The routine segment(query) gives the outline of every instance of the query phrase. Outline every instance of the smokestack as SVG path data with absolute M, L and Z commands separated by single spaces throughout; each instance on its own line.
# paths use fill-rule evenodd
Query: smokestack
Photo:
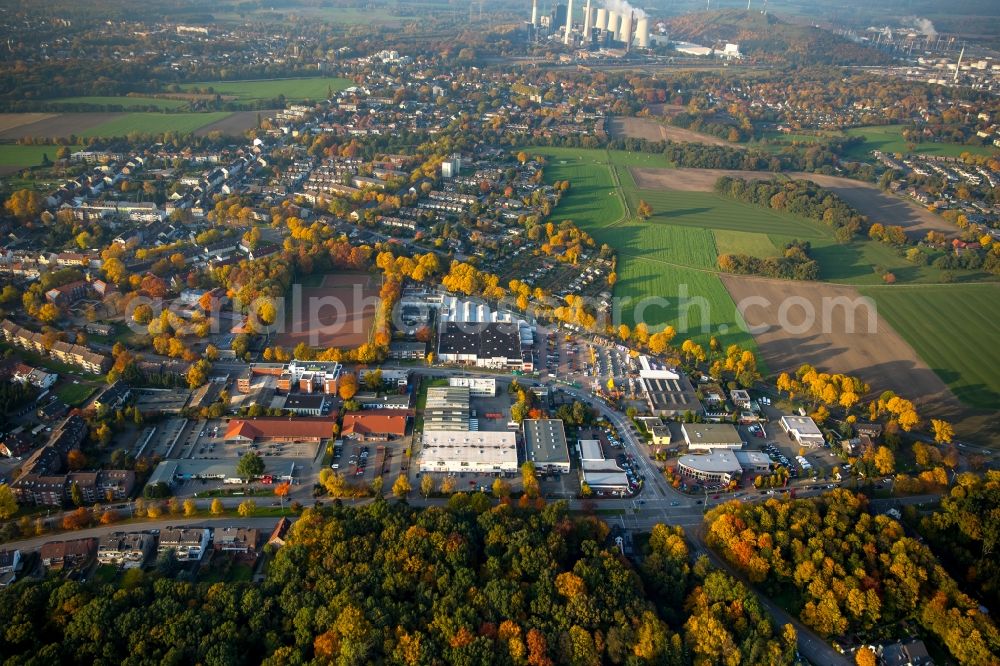
M 573 4 L 573 0 L 568 0 L 567 9 L 567 14 L 564 39 L 564 45 L 570 46 L 571 40 Z
M 629 51 L 632 39 L 632 29 L 634 17 L 634 12 L 628 16 L 623 16 L 622 21 L 622 26 L 620 31 L 621 35 L 621 39 L 625 44 L 626 51 Z
M 532 4 L 531 23 L 533 27 L 537 27 L 538 23 L 538 0 L 533 0 Z
M 596 11 L 596 22 L 594 27 L 600 30 L 607 30 L 608 24 L 608 10 L 605 8 L 598 8 Z
M 584 29 L 583 33 L 585 42 L 589 42 L 591 34 L 593 19 L 593 12 L 591 8 L 591 0 L 587 0 L 585 8 L 584 25 Z
M 959 78 L 960 70 L 964 53 L 964 45 L 961 51 L 957 62 L 956 69 L 953 81 L 953 83 L 957 83 Z
M 639 48 L 649 48 L 649 18 L 644 16 L 638 19 L 636 26 L 636 43 Z

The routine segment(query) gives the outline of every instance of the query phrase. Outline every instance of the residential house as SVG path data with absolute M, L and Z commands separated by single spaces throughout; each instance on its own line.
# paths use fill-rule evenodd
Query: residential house
M 210 542 L 212 538 L 212 532 L 210 528 L 168 527 L 160 532 L 159 539 L 158 552 L 162 553 L 173 550 L 175 558 L 179 561 L 201 560 L 207 551 Z
M 42 563 L 46 568 L 55 570 L 81 568 L 88 566 L 97 553 L 98 541 L 95 537 L 59 541 L 51 541 L 46 543 L 41 547 L 40 552 Z
M 141 567 L 155 549 L 155 536 L 145 532 L 114 532 L 98 538 L 97 558 L 99 563 L 119 566 L 126 569 Z

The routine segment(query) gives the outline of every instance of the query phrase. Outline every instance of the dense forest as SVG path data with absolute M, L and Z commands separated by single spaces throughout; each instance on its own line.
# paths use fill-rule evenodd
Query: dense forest
M 838 489 L 819 498 L 790 501 L 770 500 L 759 505 L 730 502 L 709 512 L 708 543 L 772 595 L 794 608 L 803 622 L 825 637 L 843 636 L 859 632 L 890 636 L 900 622 L 913 622 L 944 646 L 959 664 L 980 665 L 995 664 L 1000 653 L 1000 633 L 990 616 L 980 611 L 976 602 L 960 590 L 926 545 L 907 535 L 902 526 L 888 516 L 868 514 L 865 496 Z
M 869 219 L 832 192 L 810 181 L 774 179 L 765 181 L 751 181 L 723 176 L 717 180 L 715 187 L 716 192 L 740 201 L 794 214 L 821 222 L 832 228 L 839 242 L 848 242 L 858 233 L 867 229 Z
M 0 592 L 0 654 L 5 664 L 110 663 L 294 664 L 307 662 L 349 664 L 627 664 L 792 663 L 796 639 L 793 628 L 774 629 L 755 596 L 744 585 L 709 567 L 703 558 L 692 565 L 680 530 L 657 525 L 643 548 L 643 565 L 638 571 L 609 538 L 608 525 L 592 517 L 570 517 L 563 502 L 537 509 L 494 505 L 483 495 L 456 495 L 448 508 L 417 509 L 381 501 L 357 509 L 338 506 L 307 510 L 291 530 L 288 544 L 276 552 L 263 584 L 237 583 L 200 584 L 169 577 L 159 569 L 126 572 L 113 587 L 71 582 L 54 577 L 42 582 L 22 582 Z
M 957 475 L 956 483 L 935 512 L 918 520 L 920 531 L 951 573 L 970 593 L 992 608 L 1000 607 L 1000 561 L 996 551 L 1000 537 L 1000 471 L 987 471 L 984 478 L 970 473 Z

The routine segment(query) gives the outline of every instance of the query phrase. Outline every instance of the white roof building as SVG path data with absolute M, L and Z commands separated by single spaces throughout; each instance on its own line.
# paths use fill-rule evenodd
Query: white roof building
M 783 416 L 780 420 L 780 424 L 783 430 L 795 441 L 802 446 L 821 446 L 824 441 L 823 435 L 819 428 L 813 419 L 809 417 L 795 416 Z
M 682 425 L 682 430 L 686 444 L 690 450 L 731 449 L 741 449 L 744 443 L 739 433 L 734 426 L 727 424 L 696 424 L 686 423 Z
M 463 431 L 429 430 L 424 429 L 422 447 L 420 455 L 419 467 L 421 472 L 449 472 L 496 473 L 513 474 L 518 471 L 518 461 L 516 443 L 516 433 L 509 431 Z

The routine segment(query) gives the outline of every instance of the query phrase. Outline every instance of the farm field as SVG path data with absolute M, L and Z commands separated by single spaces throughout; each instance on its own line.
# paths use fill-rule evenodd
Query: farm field
M 28 113 L 24 114 L 0 114 L 4 122 L 0 123 L 0 140 L 16 141 L 25 137 L 43 137 L 47 138 L 64 137 L 75 134 L 79 135 L 86 130 L 109 122 L 126 114 L 122 113 L 100 112 L 83 112 L 79 113 L 49 114 Z M 17 116 L 25 116 L 29 122 L 18 122 Z
M 707 229 L 685 227 L 651 220 L 645 222 L 634 220 L 591 230 L 597 244 L 606 243 L 613 247 L 622 255 L 655 260 L 660 262 L 698 268 L 711 269 L 715 268 L 717 255 L 712 232 Z
M 240 111 L 232 113 L 218 121 L 207 124 L 196 130 L 195 134 L 199 136 L 205 136 L 212 132 L 218 131 L 225 135 L 240 135 L 249 130 L 257 127 L 258 118 L 265 119 L 275 116 L 276 110 L 265 110 L 263 111 Z
M 726 254 L 747 254 L 754 257 L 763 258 L 778 256 L 778 249 L 769 237 L 763 233 L 716 229 L 713 233 L 717 252 L 719 256 Z
M 961 144 L 940 143 L 926 142 L 916 144 L 911 152 L 908 148 L 907 143 L 902 136 L 903 125 L 889 125 L 885 126 L 858 127 L 846 130 L 845 134 L 849 136 L 861 136 L 865 137 L 865 142 L 848 150 L 846 155 L 857 159 L 869 157 L 869 153 L 874 150 L 893 153 L 902 153 L 913 152 L 918 154 L 944 156 L 959 156 L 964 152 L 968 152 L 978 155 L 991 155 L 1000 153 L 1000 149 L 989 146 L 972 146 Z
M 1000 285 L 948 285 L 914 288 L 882 287 L 863 289 L 862 293 L 874 299 L 878 306 L 879 315 L 887 320 L 962 401 L 970 406 L 987 409 L 1000 409 L 1000 376 L 996 371 L 1000 366 L 1000 348 L 996 344 L 996 323 L 1000 318 Z
M 747 303 L 741 310 L 755 337 L 762 356 L 772 372 L 793 371 L 806 362 L 824 370 L 862 376 L 876 393 L 888 389 L 942 409 L 959 410 L 959 406 L 944 383 L 898 332 L 900 327 L 886 324 L 881 303 L 873 307 L 860 300 L 865 293 L 853 287 L 809 282 L 797 282 L 754 277 L 725 275 L 721 278 L 736 304 Z M 790 297 L 797 299 L 794 307 L 787 307 L 783 318 L 780 310 Z M 811 311 L 813 317 L 810 324 L 806 317 Z M 914 294 L 922 293 L 925 289 L 912 290 Z M 751 298 L 762 299 L 754 302 L 744 301 Z M 845 307 L 836 303 L 853 304 Z M 894 292 L 897 288 L 885 288 Z
M 354 83 L 348 79 L 329 77 L 316 77 L 314 78 L 270 79 L 238 81 L 209 81 L 192 83 L 182 86 L 186 90 L 212 88 L 215 93 L 233 97 L 242 102 L 248 102 L 273 99 L 283 94 L 287 101 L 292 102 L 307 99 L 315 100 L 326 99 L 330 88 L 335 92 L 351 87 Z
M 46 103 L 55 105 L 88 104 L 98 106 L 120 106 L 124 111 L 133 110 L 141 111 L 153 108 L 161 111 L 177 109 L 188 105 L 187 100 L 132 96 L 80 96 L 45 100 Z
M 56 153 L 60 146 L 48 145 L 29 145 L 1 144 L 0 149 L 0 173 L 11 173 L 23 168 L 40 165 L 43 161 L 44 155 L 54 162 Z M 77 150 L 80 148 L 75 146 L 71 150 Z
M 189 133 L 207 125 L 218 122 L 228 117 L 231 113 L 225 112 L 213 112 L 209 113 L 174 113 L 170 114 L 150 113 L 136 113 L 122 114 L 112 120 L 78 133 L 81 137 L 103 137 L 124 136 L 133 132 L 156 134 L 166 132 Z
M 642 138 L 651 141 L 660 141 L 667 140 L 677 142 L 689 142 L 732 147 L 739 147 L 738 143 L 734 144 L 714 136 L 666 124 L 651 118 L 644 118 L 620 116 L 614 116 L 609 122 L 609 134 L 615 138 L 623 137 Z
M 326 348 L 334 347 L 353 348 L 369 341 L 379 300 L 379 284 L 370 275 L 346 273 L 319 275 L 317 280 L 303 280 L 294 285 L 285 302 L 285 329 L 274 336 L 274 342 L 290 349 L 303 342 L 311 347 Z
M 632 326 L 639 321 L 645 321 L 655 333 L 657 325 L 672 324 L 677 331 L 677 342 L 690 338 L 706 346 L 710 337 L 715 335 L 725 344 L 738 344 L 747 349 L 756 350 L 755 339 L 746 331 L 734 302 L 716 273 L 666 265 L 647 259 L 624 256 L 619 258 L 618 281 L 615 286 L 615 297 L 621 300 L 621 321 Z

